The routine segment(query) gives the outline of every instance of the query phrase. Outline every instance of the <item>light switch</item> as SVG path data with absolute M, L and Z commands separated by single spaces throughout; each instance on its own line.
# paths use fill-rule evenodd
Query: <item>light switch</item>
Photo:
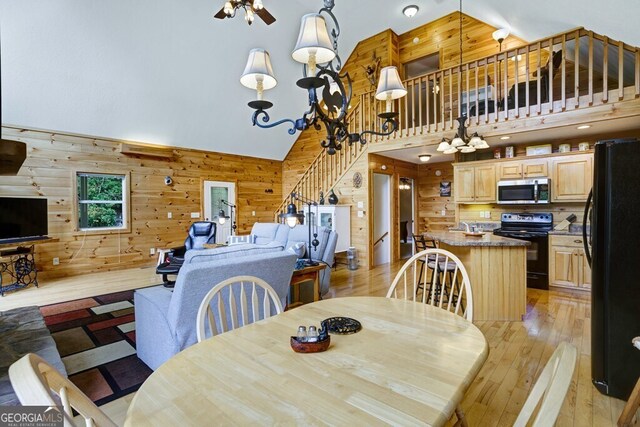
M 359 209 L 363 209 L 364 207 L 364 203 L 362 201 L 358 201 L 357 204 L 357 208 Z
M 363 218 L 364 216 L 364 211 L 359 210 L 357 214 L 359 218 Z
M 168 219 L 172 219 L 172 212 L 167 212 L 167 217 Z

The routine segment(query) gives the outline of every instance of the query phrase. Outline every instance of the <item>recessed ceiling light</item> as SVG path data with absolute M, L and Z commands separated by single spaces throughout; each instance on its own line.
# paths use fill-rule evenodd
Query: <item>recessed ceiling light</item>
M 427 162 L 431 159 L 431 155 L 427 154 L 422 154 L 424 155 L 419 155 L 419 160 L 422 162 Z
M 403 10 L 403 14 L 408 17 L 411 18 L 415 16 L 418 12 L 419 11 L 419 7 L 416 5 L 408 5 L 410 6 L 406 6 Z
M 580 130 L 588 129 L 592 126 L 590 125 L 581 125 L 576 128 Z
M 503 140 L 507 140 L 511 138 L 510 136 L 503 136 L 499 139 Z

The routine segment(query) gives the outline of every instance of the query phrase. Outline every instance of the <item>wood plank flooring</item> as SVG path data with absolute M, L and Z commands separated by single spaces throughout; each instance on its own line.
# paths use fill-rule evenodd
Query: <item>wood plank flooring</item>
M 462 405 L 471 426 L 507 426 L 512 425 L 529 391 L 557 344 L 562 341 L 570 342 L 578 348 L 579 356 L 573 380 L 558 420 L 557 426 L 614 426 L 625 403 L 602 395 L 591 385 L 590 366 L 590 300 L 588 294 L 528 289 L 527 315 L 524 322 L 475 322 L 488 339 L 490 350 L 489 358 L 467 392 Z M 121 271 L 105 272 L 43 282 L 39 289 L 31 288 L 11 293 L 0 299 L 0 311 L 27 305 L 43 305 L 157 284 L 161 281 L 152 268 L 136 268 Z M 340 297 L 365 295 L 384 296 L 401 262 L 368 270 L 360 269 L 352 272 L 341 266 L 332 276 L 332 287 L 327 297 Z M 108 405 L 107 410 L 114 421 L 123 422 L 131 395 Z

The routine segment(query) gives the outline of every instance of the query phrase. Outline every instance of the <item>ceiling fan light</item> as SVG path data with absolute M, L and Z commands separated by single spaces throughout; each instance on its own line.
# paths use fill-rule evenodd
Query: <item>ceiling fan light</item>
M 438 146 L 437 149 L 438 152 L 444 152 L 452 147 L 450 146 L 449 142 L 445 139 L 443 137 L 443 139 Z
M 465 145 L 465 144 L 464 140 L 461 137 L 457 136 L 452 140 L 452 141 L 450 145 L 453 147 L 459 147 Z
M 320 64 L 326 63 L 332 61 L 336 56 L 327 28 L 326 21 L 320 14 L 314 13 L 305 15 L 301 19 L 301 24 L 298 39 L 292 55 L 294 60 L 303 64 L 308 64 L 311 58 L 315 58 L 315 63 Z
M 256 10 L 260 10 L 264 8 L 263 1 L 261 0 L 253 0 L 253 8 Z
M 422 162 L 427 162 L 431 159 L 431 155 L 427 154 L 423 154 L 419 156 L 419 160 Z
M 233 13 L 234 12 L 234 8 L 230 1 L 226 1 L 228 2 L 225 2 L 223 10 L 226 15 L 230 17 Z
M 382 68 L 375 97 L 379 100 L 397 99 L 406 95 L 407 91 L 402 83 L 396 66 L 389 66 Z
M 247 8 L 246 11 L 245 15 L 245 19 L 250 25 L 254 20 L 255 18 L 254 13 L 250 8 Z
M 240 80 L 241 84 L 247 88 L 257 90 L 258 88 L 258 82 L 262 79 L 263 90 L 273 89 L 277 84 L 272 67 L 269 53 L 265 49 L 255 48 L 250 51 L 246 66 Z

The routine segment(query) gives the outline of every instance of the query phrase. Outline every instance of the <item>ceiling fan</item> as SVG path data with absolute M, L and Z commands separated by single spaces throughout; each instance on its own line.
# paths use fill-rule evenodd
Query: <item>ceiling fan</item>
M 268 26 L 277 20 L 264 8 L 262 0 L 230 0 L 225 2 L 224 7 L 219 12 L 214 15 L 215 18 L 222 19 L 235 17 L 236 13 L 239 9 L 244 9 L 245 13 L 245 19 L 250 26 L 255 19 L 255 15 L 258 15 Z

